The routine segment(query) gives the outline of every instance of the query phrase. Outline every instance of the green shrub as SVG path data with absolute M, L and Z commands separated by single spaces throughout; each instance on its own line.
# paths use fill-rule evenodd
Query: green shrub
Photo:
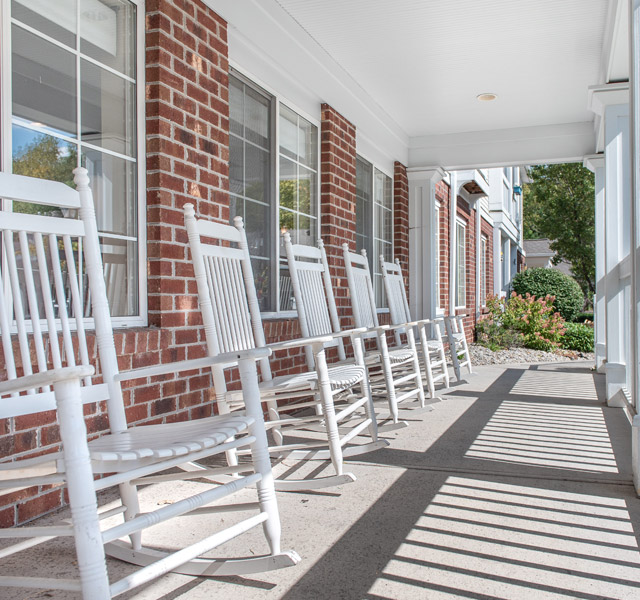
M 581 312 L 575 317 L 574 322 L 577 323 L 583 323 L 587 321 L 591 322 L 592 324 L 594 321 L 594 313 L 592 312 Z
M 565 321 L 573 321 L 584 307 L 584 296 L 578 283 L 571 277 L 555 269 L 540 268 L 528 269 L 517 274 L 512 281 L 513 291 L 522 296 L 529 294 L 537 298 L 544 298 L 550 295 L 554 297 L 553 304 Z
M 510 298 L 487 297 L 487 307 L 490 313 L 478 322 L 476 329 L 478 343 L 495 351 L 502 348 L 522 345 L 529 348 L 549 351 L 557 348 L 564 332 L 564 322 L 560 314 L 554 311 L 551 297 L 536 299 L 528 294 L 524 297 L 518 295 L 513 292 Z
M 565 332 L 561 341 L 562 348 L 583 352 L 594 352 L 594 332 L 593 327 L 583 323 L 565 323 Z

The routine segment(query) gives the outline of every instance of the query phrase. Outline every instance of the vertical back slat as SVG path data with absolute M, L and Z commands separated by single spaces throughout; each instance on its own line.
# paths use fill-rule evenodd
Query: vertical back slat
M 245 339 L 245 349 L 253 348 L 255 345 L 247 301 L 240 262 L 236 260 L 233 263 L 233 271 L 234 287 L 238 292 L 239 295 L 238 302 L 242 326 L 243 336 Z
M 4 281 L 0 272 L 0 332 L 2 335 L 2 342 L 4 358 L 7 374 L 9 379 L 16 379 L 16 371 L 12 345 L 9 312 L 6 304 L 4 290 Z
M 71 313 L 75 322 L 79 356 L 82 364 L 86 365 L 90 364 L 83 317 L 84 317 L 83 295 L 81 293 L 75 262 L 75 258 L 71 239 L 69 235 L 63 235 L 63 242 L 66 262 L 67 262 L 69 285 L 71 297 L 72 309 Z M 85 385 L 91 385 L 91 378 L 89 377 L 84 380 Z M 77 246 L 80 247 L 80 242 Z
M 9 273 L 9 284 L 12 294 L 14 318 L 18 335 L 18 342 L 24 374 L 29 375 L 33 373 L 32 368 L 29 341 L 26 329 L 23 302 L 18 275 L 17 265 L 14 246 L 14 231 L 6 231 L 3 236 L 4 240 L 7 269 Z M 28 390 L 27 394 L 33 394 L 36 390 Z
M 39 371 L 47 371 L 47 363 L 42 333 L 40 325 L 40 316 L 31 263 L 31 255 L 28 242 L 27 233 L 21 230 L 18 234 L 22 258 L 25 283 L 29 308 L 29 315 L 33 330 L 33 339 Z
M 58 314 L 60 321 L 63 339 L 63 347 L 65 352 L 66 364 L 75 367 L 76 363 L 67 311 L 67 300 L 64 287 L 61 268 L 61 262 L 59 258 L 58 238 L 55 234 L 49 234 L 49 248 L 54 282 L 58 307 Z
M 49 277 L 49 266 L 47 262 L 44 247 L 43 238 L 41 233 L 34 233 L 34 239 L 38 268 L 40 277 L 41 291 L 48 331 L 49 345 L 53 367 L 57 369 L 62 367 L 61 354 L 56 326 L 51 288 Z

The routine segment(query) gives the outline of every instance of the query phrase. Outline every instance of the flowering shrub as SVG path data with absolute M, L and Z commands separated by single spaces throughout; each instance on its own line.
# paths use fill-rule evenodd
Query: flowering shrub
M 552 295 L 537 299 L 529 294 L 522 296 L 513 292 L 510 298 L 488 297 L 487 304 L 489 314 L 478 322 L 476 329 L 478 342 L 494 350 L 515 345 L 522 345 L 529 348 L 549 351 L 558 347 L 564 333 L 564 321 L 558 312 L 554 311 Z

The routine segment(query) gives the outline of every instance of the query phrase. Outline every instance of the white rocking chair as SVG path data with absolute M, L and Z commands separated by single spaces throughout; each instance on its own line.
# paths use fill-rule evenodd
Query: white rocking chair
M 209 355 L 264 346 L 276 352 L 306 348 L 312 353 L 315 370 L 293 375 L 273 377 L 268 359 L 260 360 L 260 391 L 268 409 L 267 427 L 273 435 L 274 443 L 269 450 L 275 456 L 304 460 L 331 460 L 336 475 L 297 479 L 276 479 L 275 484 L 277 490 L 297 491 L 331 487 L 355 481 L 354 474 L 344 473 L 343 457 L 362 454 L 387 444 L 376 438 L 374 414 L 369 405 L 368 397 L 336 412 L 335 398 L 349 393 L 365 379 L 365 367 L 357 364 L 335 367 L 326 365 L 325 346 L 334 342 L 335 334 L 314 336 L 266 345 L 242 217 L 236 217 L 232 226 L 196 219 L 193 206 L 189 204 L 184 206 L 185 217 Z M 225 370 L 235 364 L 224 365 L 217 364 L 212 367 L 216 400 L 220 413 L 230 413 L 237 398 L 237 392 L 227 389 Z M 371 411 L 361 422 L 342 436 L 337 424 L 361 407 Z M 372 442 L 354 443 L 357 436 L 368 433 L 374 438 Z M 230 453 L 227 457 L 232 465 L 237 459 Z M 216 245 L 205 240 L 217 241 L 221 245 Z
M 280 550 L 280 525 L 257 382 L 256 360 L 268 356 L 269 349 L 246 350 L 213 358 L 198 359 L 119 373 L 112 331 L 93 203 L 86 169 L 79 168 L 74 171 L 78 192 L 61 183 L 0 173 L 0 198 L 79 210 L 80 220 L 0 211 L 0 232 L 4 249 L 4 261 L 0 275 L 0 334 L 7 379 L 0 384 L 0 419 L 56 410 L 61 435 L 61 451 L 34 457 L 0 462 L 0 494 L 40 485 L 67 485 L 72 520 L 55 525 L 0 529 L 0 538 L 21 540 L 0 550 L 0 560 L 59 536 L 74 536 L 79 570 L 79 580 L 0 575 L 0 586 L 55 589 L 80 592 L 85 600 L 104 600 L 135 588 L 171 571 L 192 575 L 234 575 L 275 569 L 297 564 L 297 554 Z M 184 422 L 128 428 L 120 382 L 206 368 L 217 362 L 239 362 L 247 415 L 225 415 Z M 192 473 L 162 473 L 192 459 L 196 460 L 242 448 L 251 448 L 252 473 L 227 485 L 213 486 L 164 506 L 141 513 L 136 486 L 191 478 Z M 143 530 L 174 518 L 231 511 L 257 511 L 230 527 L 214 522 L 199 541 L 169 553 L 143 545 Z M 270 550 L 268 555 L 234 559 L 198 558 L 243 532 L 262 524 Z M 82 404 L 106 401 L 111 432 L 88 443 Z M 89 340 L 80 275 L 85 269 L 89 282 L 101 381 L 93 382 L 94 367 L 89 364 Z M 110 584 L 104 554 L 139 565 L 143 568 Z M 257 503 L 232 505 L 210 505 L 252 484 L 258 487 Z M 121 505 L 99 513 L 96 491 L 119 486 Z M 101 520 L 120 515 L 124 520 L 114 525 Z
M 418 332 L 416 344 L 421 354 L 424 373 L 430 397 L 434 399 L 436 394 L 435 387 L 438 382 L 442 382 L 445 388 L 449 388 L 449 376 L 440 328 L 441 319 L 411 321 L 408 301 L 400 263 L 398 259 L 394 263 L 386 262 L 381 254 L 380 259 L 381 269 L 390 312 L 391 322 L 398 325 L 406 323 L 406 327 L 412 328 Z M 396 345 L 401 345 L 401 335 L 405 333 L 405 329 L 395 329 Z M 432 338 L 429 334 L 428 329 L 435 331 Z
M 359 254 L 351 252 L 347 243 L 343 243 L 344 258 L 353 314 L 356 327 L 363 327 L 370 331 L 366 334 L 377 341 L 377 351 L 367 353 L 365 359 L 370 368 L 381 369 L 383 384 L 379 385 L 379 377 L 370 377 L 373 395 L 386 395 L 393 423 L 399 423 L 398 403 L 412 399 L 417 399 L 420 407 L 425 410 L 432 410 L 425 402 L 420 365 L 413 330 L 402 325 L 393 324 L 380 326 L 378 318 L 369 266 L 365 249 Z M 407 343 L 403 345 L 396 344 L 389 348 L 386 333 L 405 329 Z
M 325 344 L 325 348 L 333 347 L 337 349 L 338 361 L 330 364 L 333 369 L 343 366 L 347 368 L 354 364 L 362 366 L 363 373 L 360 395 L 354 397 L 351 391 L 342 398 L 345 405 L 339 413 L 349 420 L 349 426 L 354 427 L 353 420 L 359 416 L 358 409 L 364 408 L 366 421 L 373 441 L 369 446 L 372 450 L 388 445 L 386 441 L 378 440 L 378 428 L 371 396 L 367 371 L 364 359 L 364 349 L 362 336 L 367 330 L 363 328 L 341 331 L 326 253 L 322 239 L 317 240 L 318 247 L 299 244 L 292 244 L 290 234 L 285 231 L 283 238 L 301 332 L 304 337 L 328 335 L 333 337 L 332 342 Z M 346 337 L 350 337 L 354 352 L 354 359 L 347 359 L 344 343 Z M 307 363 L 310 368 L 315 367 L 313 354 L 307 346 L 306 351 Z M 363 424 L 359 423 L 357 428 L 362 429 Z
M 449 316 L 444 318 L 454 372 L 456 376 L 457 381 L 462 381 L 461 367 L 466 367 L 469 374 L 473 374 L 470 354 L 466 338 L 463 320 L 467 315 L 462 314 Z

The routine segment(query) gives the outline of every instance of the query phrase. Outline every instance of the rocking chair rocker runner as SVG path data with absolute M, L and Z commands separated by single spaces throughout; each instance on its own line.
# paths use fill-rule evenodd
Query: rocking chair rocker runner
M 246 349 L 228 354 L 118 373 L 94 208 L 85 168 L 74 171 L 78 192 L 60 183 L 0 173 L 0 198 L 79 210 L 80 220 L 47 216 L 0 212 L 4 262 L 0 277 L 0 332 L 7 380 L 0 383 L 0 419 L 56 409 L 61 439 L 60 452 L 0 463 L 0 494 L 39 485 L 67 484 L 72 523 L 1 529 L 0 538 L 27 538 L 0 550 L 0 560 L 59 536 L 74 536 L 80 575 L 79 580 L 34 577 L 0 576 L 0 586 L 40 587 L 81 592 L 86 600 L 103 600 L 132 589 L 170 571 L 194 575 L 232 575 L 264 571 L 294 565 L 300 560 L 295 553 L 280 551 L 280 526 L 257 382 L 256 360 L 267 358 L 269 349 Z M 216 363 L 238 362 L 247 414 L 224 415 L 185 422 L 128 428 L 120 382 L 206 368 Z M 143 513 L 140 509 L 136 486 L 157 482 L 188 479 L 191 474 L 163 472 L 187 462 L 247 447 L 252 457 L 251 473 L 226 485 L 213 486 L 166 506 Z M 174 518 L 228 511 L 258 511 L 224 530 L 208 531 L 202 540 L 170 553 L 143 546 L 143 530 Z M 197 558 L 261 523 L 271 551 L 268 555 L 235 559 Z M 94 367 L 89 364 L 89 347 L 80 273 L 85 271 L 88 278 L 102 382 L 93 382 Z M 82 404 L 106 401 L 111 433 L 88 443 Z M 110 585 L 105 560 L 106 553 L 143 567 Z M 258 489 L 257 503 L 220 506 L 210 504 L 255 483 Z M 96 491 L 119 486 L 122 505 L 99 513 Z M 106 526 L 102 519 L 124 514 L 122 523 Z
M 325 334 L 266 345 L 242 217 L 236 217 L 232 226 L 196 219 L 193 206 L 187 203 L 184 211 L 209 356 L 217 356 L 221 353 L 264 347 L 277 351 L 305 348 L 312 356 L 315 370 L 293 375 L 273 377 L 268 359 L 264 358 L 259 361 L 261 378 L 260 387 L 262 399 L 267 404 L 268 414 L 267 426 L 275 441 L 268 451 L 277 456 L 306 460 L 331 460 L 336 475 L 303 479 L 275 479 L 276 489 L 294 491 L 330 487 L 356 481 L 353 474 L 343 472 L 343 457 L 357 455 L 384 446 L 386 442 L 377 440 L 374 412 L 368 394 L 336 412 L 335 399 L 349 394 L 366 379 L 366 368 L 356 363 L 348 367 L 327 365 L 324 347 L 335 343 L 336 338 L 353 332 Z M 235 364 L 217 364 L 212 367 L 217 406 L 222 414 L 231 413 L 238 392 L 226 389 L 225 370 Z M 373 438 L 370 443 L 354 444 L 355 437 L 368 434 Z M 367 414 L 354 425 L 352 419 L 359 408 L 364 408 Z M 351 422 L 343 435 L 338 427 L 347 417 Z M 231 453 L 227 456 L 231 464 L 237 464 L 237 458 Z
M 431 398 L 435 398 L 435 386 L 438 382 L 442 382 L 445 388 L 449 388 L 449 376 L 440 328 L 441 319 L 411 321 L 408 302 L 400 263 L 398 259 L 394 263 L 386 262 L 381 254 L 380 261 L 384 284 L 389 306 L 391 320 L 393 324 L 403 324 L 418 331 L 418 336 L 416 344 L 420 352 L 428 389 Z M 395 333 L 397 345 L 401 343 L 400 336 L 405 330 L 396 328 Z M 430 328 L 435 331 L 434 337 L 429 336 L 428 329 Z
M 364 357 L 369 367 L 381 367 L 384 383 L 382 393 L 387 395 L 390 412 L 394 423 L 399 423 L 398 404 L 403 401 L 416 398 L 421 408 L 431 410 L 431 408 L 426 406 L 418 357 L 412 328 L 407 329 L 405 324 L 379 325 L 370 271 L 365 249 L 361 254 L 350 252 L 348 243 L 343 243 L 343 250 L 352 308 L 356 327 L 365 327 L 369 331 L 367 335 L 376 339 L 378 351 L 369 353 Z M 405 329 L 407 341 L 406 345 L 395 345 L 389 348 L 386 333 Z

